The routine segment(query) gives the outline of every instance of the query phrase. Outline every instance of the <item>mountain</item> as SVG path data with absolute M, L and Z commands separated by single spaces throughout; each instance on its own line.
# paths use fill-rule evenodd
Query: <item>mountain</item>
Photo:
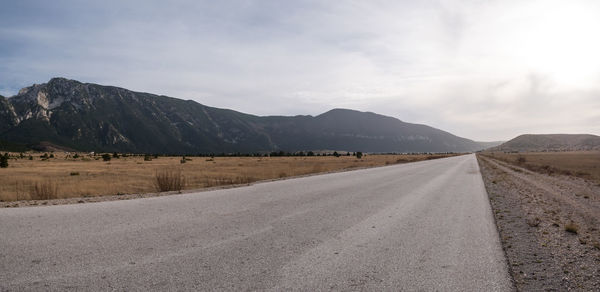
M 589 150 L 600 150 L 600 136 L 585 134 L 525 134 L 517 137 L 498 146 L 491 149 L 493 151 L 516 151 L 520 152 L 537 151 L 566 151 Z
M 0 146 L 5 143 L 35 147 L 45 143 L 59 147 L 84 151 L 92 151 L 148 153 L 218 153 L 270 151 L 342 150 L 372 152 L 463 152 L 479 150 L 485 147 L 478 143 L 425 125 L 406 123 L 394 118 L 373 113 L 342 109 L 335 109 L 317 116 L 269 116 L 263 117 L 206 106 L 190 100 L 183 100 L 165 96 L 130 91 L 122 88 L 85 83 L 63 78 L 53 78 L 49 82 L 24 88 L 11 98 L 0 97 Z

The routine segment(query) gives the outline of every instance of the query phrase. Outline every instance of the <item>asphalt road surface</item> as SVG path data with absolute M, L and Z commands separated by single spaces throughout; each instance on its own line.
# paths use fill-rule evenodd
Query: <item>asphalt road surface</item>
M 507 291 L 513 288 L 475 156 L 467 155 L 458 157 L 255 184 L 247 187 L 143 199 L 72 205 L 0 209 L 0 290 L 269 290 L 274 291 L 301 290 L 448 291 Z

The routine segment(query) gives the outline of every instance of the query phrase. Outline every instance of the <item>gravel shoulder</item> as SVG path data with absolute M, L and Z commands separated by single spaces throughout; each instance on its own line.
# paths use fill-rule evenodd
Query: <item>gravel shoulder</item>
M 600 291 L 600 185 L 580 178 L 561 175 L 550 175 L 533 172 L 523 168 L 487 157 L 478 154 L 478 159 L 485 186 L 488 193 L 503 247 L 508 259 L 510 270 L 518 290 L 527 291 L 562 291 L 567 290 Z

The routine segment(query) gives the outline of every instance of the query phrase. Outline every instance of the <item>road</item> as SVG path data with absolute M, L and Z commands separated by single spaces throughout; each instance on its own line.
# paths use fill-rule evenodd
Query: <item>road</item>
M 294 290 L 360 290 L 391 291 L 410 290 L 475 291 L 507 291 L 513 289 L 475 155 L 457 157 L 254 184 L 246 187 L 143 199 L 72 205 L 0 209 L 0 290 L 269 290 L 273 291 Z

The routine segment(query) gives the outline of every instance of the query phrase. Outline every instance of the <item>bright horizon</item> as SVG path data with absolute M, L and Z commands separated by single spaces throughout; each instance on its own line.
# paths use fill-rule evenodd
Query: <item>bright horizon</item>
M 525 133 L 579 133 L 600 134 L 600 39 L 600 3 L 593 1 L 430 1 L 329 2 L 305 1 L 286 3 L 275 1 L 243 1 L 238 2 L 182 1 L 167 4 L 136 1 L 84 3 L 67 1 L 23 1 L 4 4 L 0 14 L 0 95 L 11 96 L 23 87 L 58 77 L 193 100 L 203 104 L 259 115 L 317 115 L 334 108 L 346 108 L 391 116 L 406 122 L 426 124 L 475 141 L 508 140 Z

